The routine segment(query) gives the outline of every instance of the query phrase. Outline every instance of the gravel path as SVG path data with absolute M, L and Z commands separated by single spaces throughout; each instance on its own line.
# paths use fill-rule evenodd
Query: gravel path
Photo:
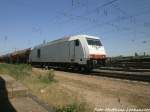
M 55 71 L 56 77 L 60 82 L 61 86 L 65 87 L 65 88 L 70 90 L 82 97 L 93 107 L 108 108 L 146 108 L 150 107 L 150 84 L 148 83 L 139 82 L 135 81 L 122 80 L 104 77 L 94 76 L 78 74 L 79 73 L 71 73 L 60 71 Z

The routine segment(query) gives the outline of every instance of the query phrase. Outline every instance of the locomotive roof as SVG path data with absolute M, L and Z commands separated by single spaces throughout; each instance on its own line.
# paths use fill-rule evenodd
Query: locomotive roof
M 46 44 L 41 44 L 35 47 L 35 48 L 39 48 L 40 47 L 45 46 L 56 43 L 68 41 L 75 40 L 81 38 L 86 38 L 99 39 L 98 37 L 87 35 L 74 35 L 72 36 L 68 36 L 55 40 L 45 43 Z
M 88 35 L 75 35 L 73 36 L 72 36 L 68 39 L 71 40 L 75 40 L 81 38 L 86 38 L 99 39 L 99 37 L 92 36 Z

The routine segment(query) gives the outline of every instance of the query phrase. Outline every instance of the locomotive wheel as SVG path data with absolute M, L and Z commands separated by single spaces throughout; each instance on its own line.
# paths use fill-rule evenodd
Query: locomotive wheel
M 81 66 L 80 69 L 81 72 L 86 73 L 90 72 L 91 70 L 91 69 L 85 66 Z

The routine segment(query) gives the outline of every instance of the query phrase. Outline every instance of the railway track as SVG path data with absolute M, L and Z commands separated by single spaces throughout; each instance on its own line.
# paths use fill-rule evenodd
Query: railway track
M 150 69 L 140 69 L 129 67 L 101 67 L 98 69 L 102 70 L 106 70 L 119 71 L 124 71 L 137 72 L 146 72 L 150 73 Z
M 105 77 L 119 79 L 126 80 L 139 81 L 146 82 L 150 83 L 150 73 L 149 69 L 141 69 L 140 71 L 140 69 L 136 71 L 136 69 L 130 69 L 130 70 L 122 68 L 116 68 L 112 67 L 114 68 L 107 67 L 96 69 L 95 69 L 90 72 L 82 72 L 76 69 L 68 69 L 53 67 L 49 67 L 58 71 L 61 71 L 73 73 L 77 73 L 85 75 L 93 75 L 101 77 Z
M 111 69 L 113 68 L 109 69 L 111 68 L 105 68 L 103 69 L 95 69 L 90 73 L 93 75 L 107 77 L 121 79 L 132 80 L 137 81 L 150 82 L 150 73 L 149 69 L 144 69 L 146 70 L 142 69 L 141 70 L 139 69 L 140 70 L 132 69 L 129 70 L 121 68 L 120 69 L 118 68 L 114 69 L 116 68 Z

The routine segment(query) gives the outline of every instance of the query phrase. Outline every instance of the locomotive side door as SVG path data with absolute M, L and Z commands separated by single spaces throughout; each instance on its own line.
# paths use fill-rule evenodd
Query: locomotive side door
M 81 48 L 79 40 L 77 39 L 73 41 L 71 41 L 70 46 L 70 61 L 73 62 L 78 60 L 79 57 L 80 59 L 81 54 L 82 54 L 80 50 L 81 50 L 80 46 Z
M 75 42 L 74 41 L 70 41 L 69 52 L 70 61 L 73 62 L 75 61 Z

